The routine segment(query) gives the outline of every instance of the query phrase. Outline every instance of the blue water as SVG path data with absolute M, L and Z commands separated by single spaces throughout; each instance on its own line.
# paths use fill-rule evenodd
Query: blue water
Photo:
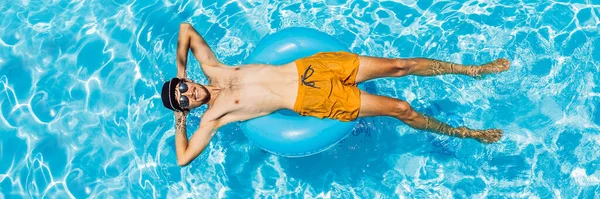
M 600 0 L 542 1 L 534 0 L 478 1 L 406 0 L 375 2 L 327 0 L 301 3 L 254 1 L 183 2 L 179 0 L 145 1 L 118 0 L 108 1 L 58 1 L 19 0 L 0 3 L 0 198 L 165 198 L 180 197 L 203 198 L 399 198 L 482 198 L 600 198 Z M 331 34 L 359 54 L 389 57 L 427 57 L 477 65 L 503 56 L 512 61 L 511 71 L 477 80 L 461 76 L 409 77 L 375 80 L 367 84 L 368 91 L 407 100 L 418 110 L 455 125 L 465 125 L 475 128 L 502 128 L 506 134 L 499 143 L 489 145 L 416 131 L 393 119 L 384 117 L 361 119 L 353 134 L 330 150 L 310 157 L 292 159 L 273 156 L 250 144 L 235 123 L 220 130 L 202 155 L 190 165 L 182 168 L 176 165 L 173 116 L 160 102 L 158 91 L 165 80 L 175 76 L 175 53 L 179 22 L 191 22 L 224 62 L 231 65 L 242 63 L 263 35 L 289 27 L 311 27 Z M 188 67 L 190 78 L 200 82 L 207 82 L 193 58 Z M 197 128 L 199 118 L 193 118 L 187 128 Z

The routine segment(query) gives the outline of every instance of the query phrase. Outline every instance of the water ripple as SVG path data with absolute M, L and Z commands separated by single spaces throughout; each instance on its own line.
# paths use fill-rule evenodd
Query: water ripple
M 326 1 L 280 2 L 232 0 L 226 1 L 157 1 L 114 0 L 107 1 L 13 1 L 0 5 L 0 112 L 0 198 L 89 198 L 126 197 L 159 198 L 189 197 L 196 198 L 301 198 L 381 198 L 404 197 L 466 198 L 475 197 L 598 198 L 600 191 L 600 86 L 600 28 L 600 6 L 599 2 L 511 0 L 507 1 L 443 0 L 358 1 Z M 375 80 L 368 90 L 408 101 L 418 110 L 455 125 L 465 125 L 477 128 L 501 127 L 507 134 L 500 143 L 490 145 L 418 132 L 391 118 L 363 118 L 353 134 L 331 150 L 309 157 L 294 159 L 275 157 L 250 144 L 236 123 L 223 127 L 203 154 L 188 167 L 181 168 L 175 164 L 173 116 L 162 107 L 158 93 L 162 82 L 176 74 L 174 65 L 177 31 L 180 22 L 191 22 L 214 49 L 220 59 L 229 64 L 241 64 L 261 37 L 287 27 L 311 27 L 333 35 L 357 53 L 384 57 L 428 57 L 470 64 L 484 63 L 498 57 L 508 57 L 514 65 L 510 71 L 478 80 L 457 76 L 391 78 Z M 197 62 L 190 60 L 190 78 L 200 82 L 206 82 Z M 195 128 L 199 121 L 192 117 L 189 128 Z M 191 113 L 198 116 L 202 110 Z

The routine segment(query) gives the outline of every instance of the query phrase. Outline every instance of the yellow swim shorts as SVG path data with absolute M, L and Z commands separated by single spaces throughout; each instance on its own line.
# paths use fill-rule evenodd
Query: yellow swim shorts
M 329 52 L 325 53 L 320 53 L 300 59 L 295 61 L 298 70 L 299 80 L 298 95 L 293 110 L 301 115 L 336 119 L 342 121 L 351 121 L 358 117 L 360 106 L 360 91 L 356 86 L 355 80 L 358 71 L 359 63 L 358 55 L 346 52 Z

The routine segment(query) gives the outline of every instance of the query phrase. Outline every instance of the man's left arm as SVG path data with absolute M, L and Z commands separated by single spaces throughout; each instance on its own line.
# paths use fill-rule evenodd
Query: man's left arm
M 181 23 L 178 38 L 177 49 L 176 62 L 178 70 L 177 76 L 180 78 L 185 78 L 187 74 L 186 75 L 187 59 L 189 50 L 191 50 L 194 56 L 200 63 L 202 68 L 209 67 L 224 66 L 217 58 L 212 50 L 207 43 L 203 38 L 190 24 L 186 23 Z

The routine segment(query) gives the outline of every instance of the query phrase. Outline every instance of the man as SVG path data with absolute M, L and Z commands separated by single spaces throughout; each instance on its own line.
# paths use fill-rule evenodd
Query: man
M 358 117 L 381 116 L 391 116 L 414 128 L 446 135 L 464 138 L 472 138 L 484 143 L 490 143 L 498 141 L 502 135 L 502 131 L 497 129 L 483 130 L 475 130 L 464 127 L 453 127 L 428 116 L 415 112 L 407 102 L 397 99 L 370 94 L 357 88 L 356 84 L 367 80 L 384 77 L 401 77 L 407 75 L 429 76 L 445 74 L 460 74 L 474 77 L 504 71 L 509 68 L 509 60 L 501 59 L 479 66 L 466 66 L 458 64 L 422 58 L 404 59 L 397 59 L 362 56 L 345 52 L 321 53 L 276 67 L 263 64 L 251 64 L 240 67 L 227 66 L 220 62 L 206 42 L 189 24 L 183 23 L 180 28 L 177 50 L 177 76 L 163 85 L 161 96 L 164 106 L 175 111 L 176 123 L 176 152 L 178 164 L 182 166 L 187 165 L 202 152 L 218 128 L 232 122 L 246 120 L 269 114 L 280 109 L 290 109 L 302 115 L 336 119 L 342 121 L 351 121 Z M 190 49 L 211 83 L 207 85 L 196 84 L 186 78 L 186 68 L 188 53 Z M 188 142 L 186 131 L 186 116 L 189 111 L 206 103 L 209 107 L 202 117 L 199 127 Z

